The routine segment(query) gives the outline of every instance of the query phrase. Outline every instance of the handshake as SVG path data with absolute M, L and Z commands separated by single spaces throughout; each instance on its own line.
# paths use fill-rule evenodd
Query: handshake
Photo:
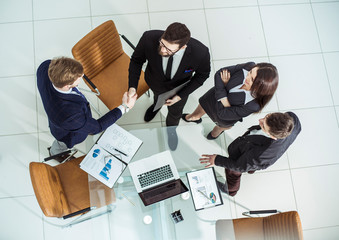
M 137 95 L 136 90 L 135 88 L 131 88 L 130 87 L 129 92 L 125 92 L 122 98 L 122 103 L 126 105 L 129 109 L 132 109 L 135 104 L 135 103 L 137 99 Z

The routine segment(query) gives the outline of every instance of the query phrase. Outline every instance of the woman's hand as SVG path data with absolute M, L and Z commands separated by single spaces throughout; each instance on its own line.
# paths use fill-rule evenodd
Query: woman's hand
M 220 74 L 221 78 L 224 83 L 225 87 L 227 83 L 228 83 L 231 76 L 229 71 L 225 69 L 221 71 Z
M 227 98 L 224 98 L 220 100 L 224 107 L 230 107 L 231 106 Z

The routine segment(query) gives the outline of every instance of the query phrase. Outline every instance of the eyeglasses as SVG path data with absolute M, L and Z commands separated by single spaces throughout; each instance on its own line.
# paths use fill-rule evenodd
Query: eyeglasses
M 174 51 L 165 46 L 165 45 L 160 39 L 159 41 L 160 47 L 164 47 L 169 54 L 173 55 L 180 50 L 180 48 Z

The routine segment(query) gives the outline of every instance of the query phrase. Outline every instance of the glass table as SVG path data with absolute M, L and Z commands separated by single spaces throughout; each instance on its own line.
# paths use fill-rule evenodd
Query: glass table
M 223 205 L 202 210 L 195 211 L 190 193 L 189 198 L 185 200 L 179 195 L 145 207 L 138 194 L 135 188 L 129 171 L 128 166 L 117 183 L 113 187 L 115 194 L 116 201 L 110 205 L 109 221 L 111 238 L 116 239 L 157 239 L 215 239 L 215 222 L 219 219 L 232 219 L 231 212 L 231 207 L 229 198 L 226 194 L 222 194 L 223 200 Z M 199 157 L 203 154 L 225 154 L 225 141 L 223 137 L 220 137 L 216 140 L 212 141 L 205 139 L 206 133 L 204 129 L 212 129 L 213 126 L 209 124 L 201 124 L 190 126 L 182 126 L 167 128 L 158 128 L 133 130 L 128 131 L 143 141 L 142 145 L 132 160 L 135 161 L 169 149 L 169 141 L 173 141 L 173 137 L 168 137 L 168 130 L 176 130 L 178 138 L 178 147 L 171 153 L 181 178 L 185 185 L 189 188 L 186 176 L 186 172 L 204 168 L 204 165 L 200 164 Z M 171 213 L 180 210 L 184 220 L 180 222 L 176 223 L 172 220 Z M 216 169 L 216 174 L 220 181 L 224 182 L 224 169 Z M 144 217 L 150 216 L 152 220 L 149 224 L 144 223 Z M 105 201 L 105 195 L 101 194 L 101 201 Z M 91 205 L 95 205 L 94 201 L 98 201 L 91 198 Z M 232 232 L 229 239 L 233 239 L 234 233 Z

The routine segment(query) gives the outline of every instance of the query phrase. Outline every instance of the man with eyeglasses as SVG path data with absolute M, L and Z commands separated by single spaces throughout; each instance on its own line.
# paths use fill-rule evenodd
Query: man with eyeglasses
M 166 31 L 154 30 L 146 31 L 141 38 L 131 58 L 129 69 L 129 98 L 135 95 L 143 64 L 148 61 L 145 72 L 145 79 L 148 85 L 154 94 L 154 102 L 147 110 L 143 119 L 147 122 L 151 121 L 160 109 L 154 109 L 159 95 L 172 90 L 180 86 L 183 86 L 173 96 L 166 100 L 165 104 L 168 108 L 168 114 L 166 118 L 166 126 L 178 126 L 185 105 L 190 94 L 202 85 L 209 76 L 210 70 L 210 58 L 209 49 L 199 41 L 191 37 L 189 29 L 183 24 L 175 22 L 168 26 Z M 177 137 L 173 127 L 168 136 L 172 138 L 170 146 L 172 150 L 176 149 L 177 141 Z
M 259 125 L 256 125 L 249 128 L 247 132 L 233 141 L 228 148 L 229 157 L 220 156 L 215 154 L 213 155 L 203 154 L 199 161 L 203 164 L 208 164 L 204 167 L 209 167 L 214 165 L 224 167 L 226 175 L 226 185 L 218 181 L 217 183 L 220 190 L 232 196 L 236 195 L 240 187 L 240 179 L 243 172 L 253 173 L 257 170 L 265 169 L 275 163 L 284 153 L 294 141 L 301 130 L 301 124 L 297 116 L 292 112 L 281 113 L 277 112 L 275 113 L 267 114 L 265 117 L 259 120 Z

